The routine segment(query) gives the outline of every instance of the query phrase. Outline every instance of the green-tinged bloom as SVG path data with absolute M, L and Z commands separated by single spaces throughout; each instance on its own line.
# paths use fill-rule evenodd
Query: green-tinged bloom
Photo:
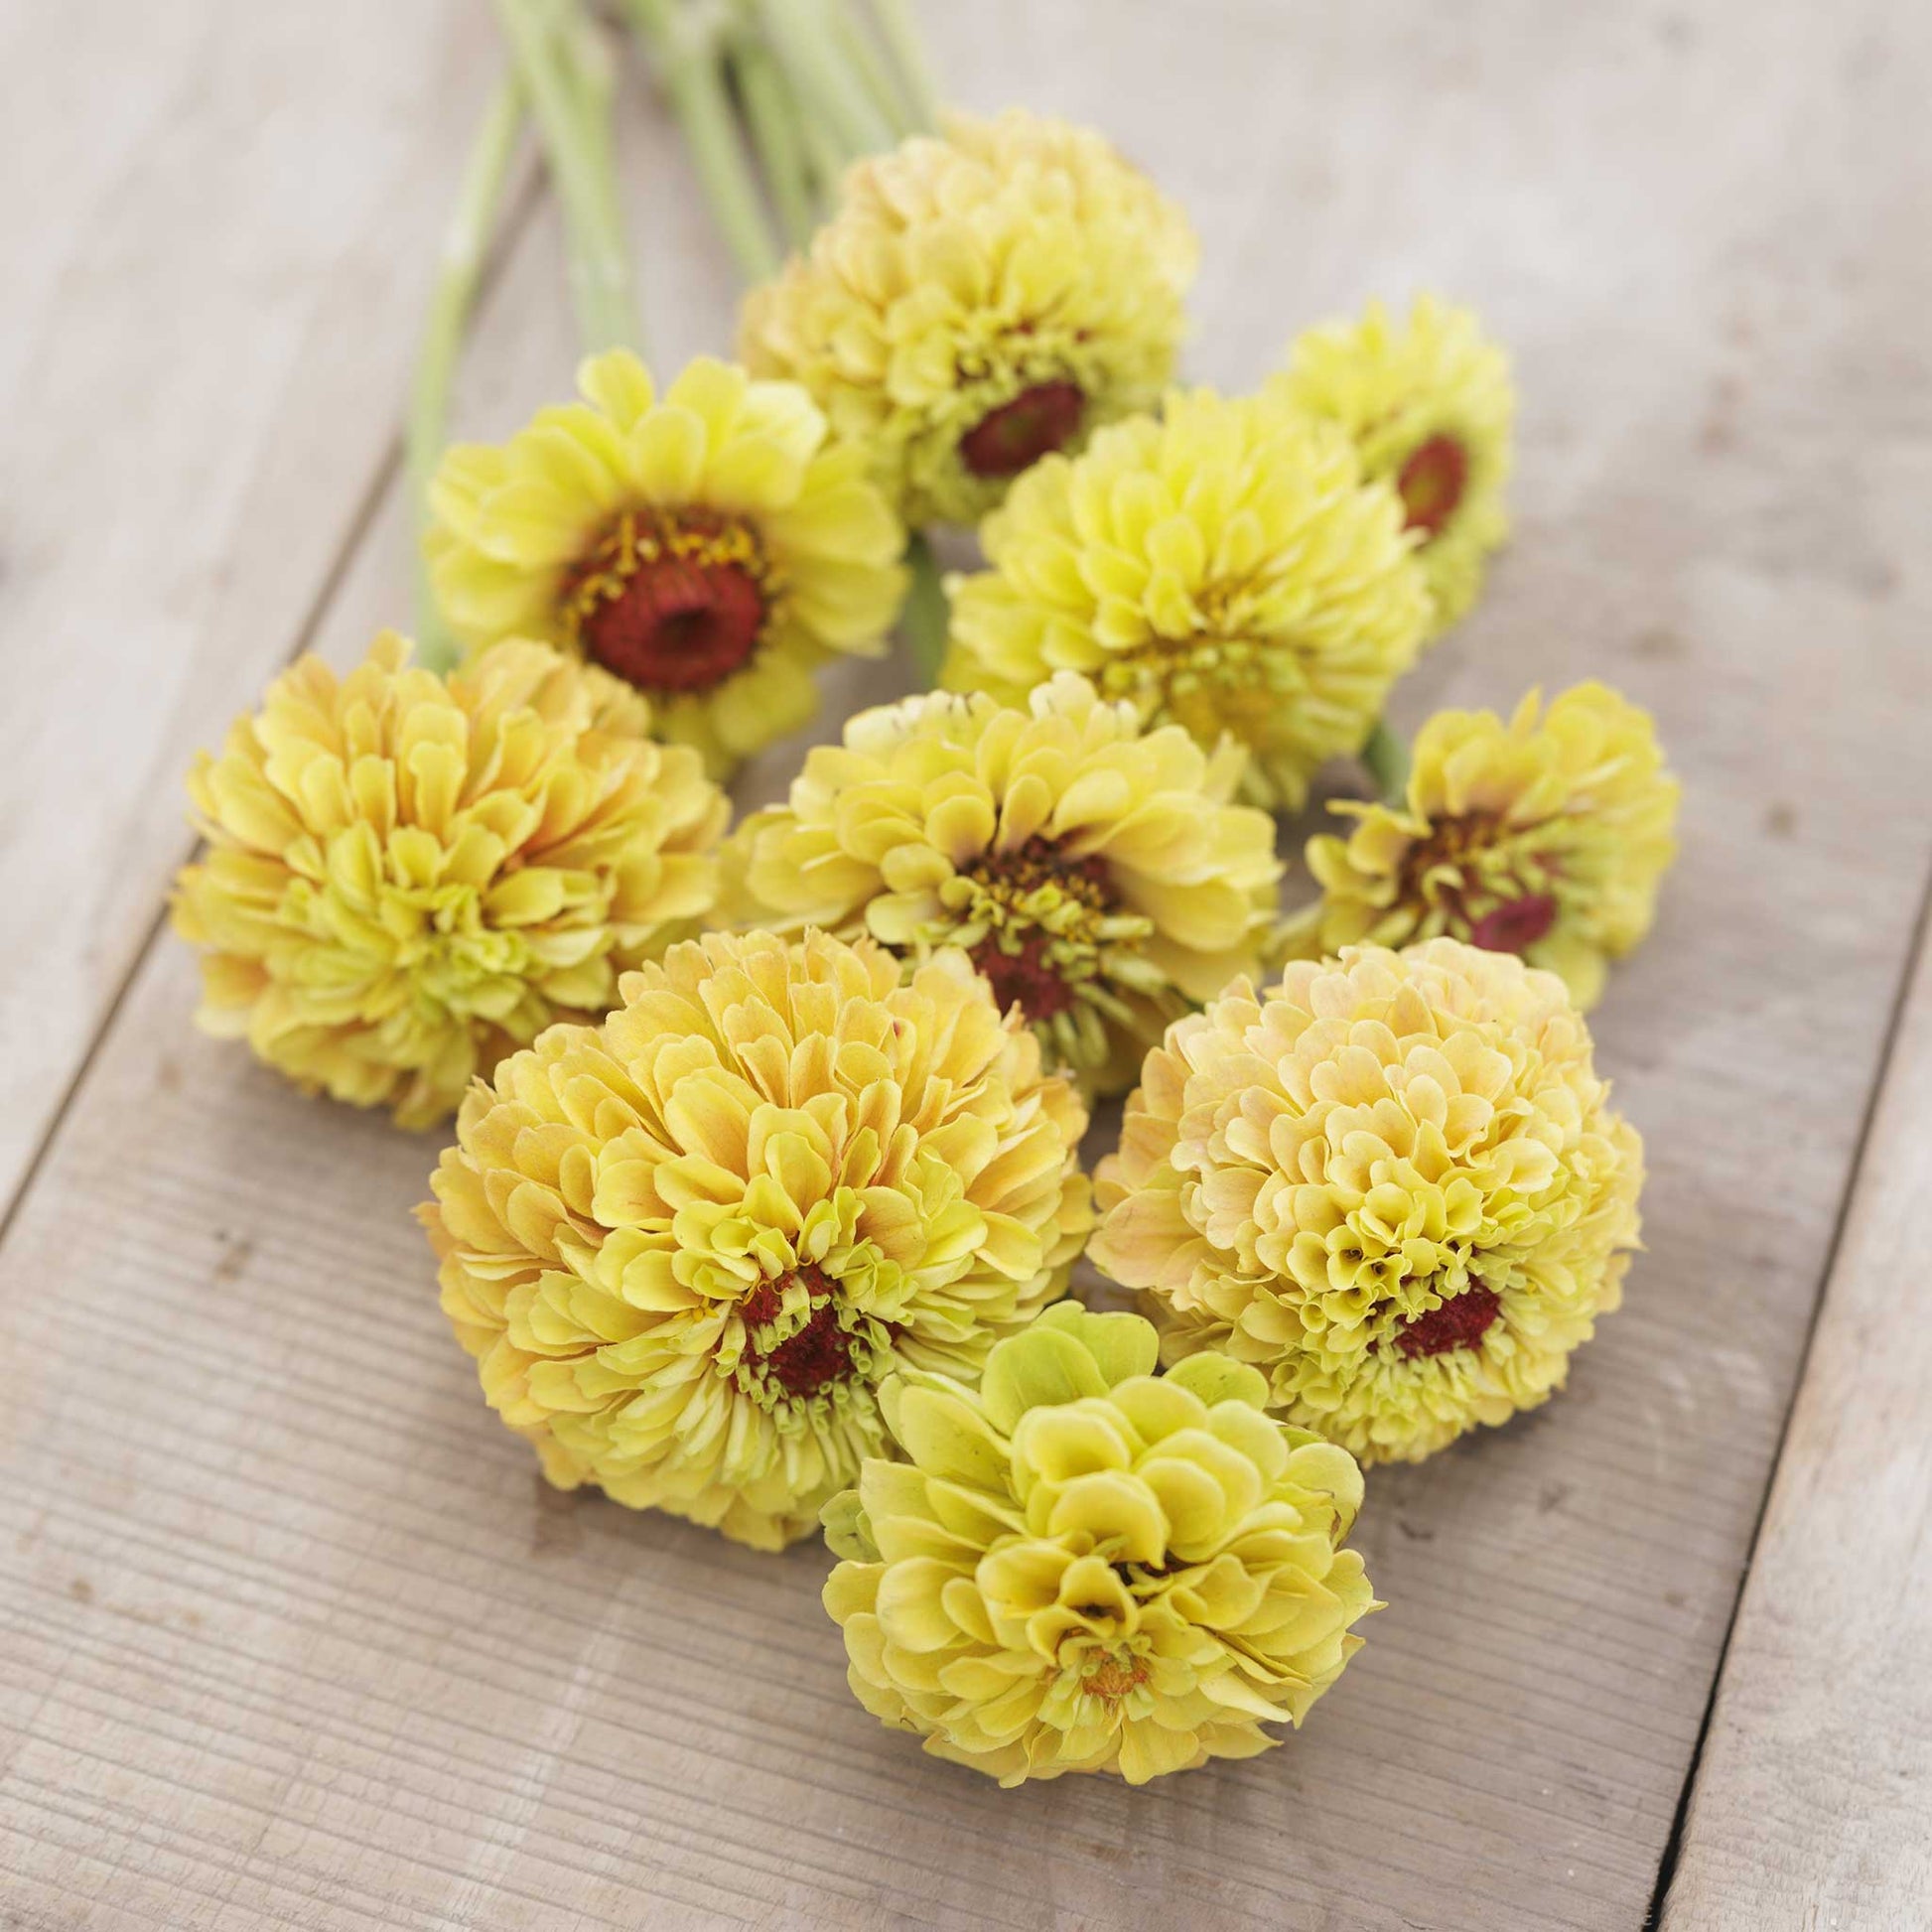
M 1501 1424 L 1563 1385 L 1572 1353 L 1619 1304 L 1622 1279 L 1638 1237 L 1643 1149 L 1594 1069 L 1590 1035 L 1558 977 L 1444 937 L 1397 952 L 1361 945 L 1328 962 L 1296 961 L 1260 996 L 1244 985 L 1170 1029 L 1128 1104 L 1118 1153 L 1100 1164 L 1095 1192 L 1103 1217 L 1088 1252 L 1110 1279 L 1146 1294 L 1170 1360 L 1203 1348 L 1222 1350 L 1267 1372 L 1272 1407 L 1369 1460 L 1420 1460 L 1475 1426 Z
M 1425 295 L 1416 301 L 1405 324 L 1392 321 L 1380 302 L 1371 303 L 1360 323 L 1337 322 L 1308 330 L 1293 344 L 1290 367 L 1278 383 L 1292 404 L 1346 431 L 1359 452 L 1365 475 L 1391 483 L 1402 497 L 1407 525 L 1422 538 L 1421 560 L 1434 598 L 1437 635 L 1465 614 L 1479 594 L 1486 559 L 1509 534 L 1503 493 L 1511 466 L 1514 399 L 1507 358 L 1483 334 L 1474 315 Z
M 555 1026 L 469 1092 L 421 1214 L 441 1261 L 442 1305 L 502 1421 L 530 1441 L 558 1487 L 595 1483 L 621 1504 L 664 1509 L 765 1550 L 813 1532 L 820 1508 L 885 1442 L 876 1385 L 897 1368 L 974 1378 L 995 1342 L 1061 1292 L 1090 1222 L 1087 1184 L 1076 1159 L 1087 1115 L 1065 1082 L 1042 1076 L 1035 1036 L 996 1011 L 986 985 L 958 952 L 941 953 L 902 982 L 898 962 L 870 942 L 712 933 L 621 982 L 622 1006 L 600 1027 Z
M 1250 753 L 1242 790 L 1252 804 L 1297 807 L 1321 762 L 1359 750 L 1380 715 L 1393 681 L 1412 664 L 1430 621 L 1430 598 L 1393 488 L 1363 476 L 1352 444 L 1333 426 L 1311 421 L 1275 394 L 1229 399 L 1205 390 L 1170 396 L 1161 418 L 1139 417 L 1102 430 L 1077 459 L 1047 458 L 1023 477 L 981 532 L 989 569 L 954 581 L 953 627 L 944 680 L 953 690 L 987 690 L 1011 703 L 1062 668 L 1082 672 L 1107 699 L 1130 700 L 1148 723 L 1182 725 L 1205 750 L 1230 737 Z
M 1284 951 L 1306 955 L 1331 954 L 1360 941 L 1392 946 L 1447 934 L 1489 950 L 1515 952 L 1564 978 L 1577 1004 L 1587 1011 L 1600 996 L 1608 962 L 1632 951 L 1650 929 L 1660 881 L 1675 856 L 1674 823 L 1681 789 L 1664 767 L 1651 717 L 1613 691 L 1592 681 L 1563 693 L 1542 711 L 1539 692 L 1528 693 L 1507 725 L 1491 711 L 1440 713 L 1418 735 L 1405 799 L 1398 805 L 1334 801 L 1329 810 L 1358 821 L 1346 837 L 1325 834 L 1310 840 L 1306 857 L 1324 897 L 1286 930 Z
M 1178 728 L 1145 729 L 1132 704 L 1103 702 L 1085 680 L 1063 672 L 1010 708 L 985 695 L 923 694 L 850 719 L 841 743 L 812 750 L 784 804 L 747 819 L 733 838 L 727 865 L 743 902 L 730 908 L 748 923 L 794 931 L 812 924 L 850 938 L 868 932 L 911 965 L 942 946 L 963 948 L 989 980 L 1002 1011 L 1017 1005 L 1038 1035 L 1049 1065 L 1064 1065 L 1101 1090 L 1124 1091 L 1168 1021 L 1256 967 L 1281 873 L 1269 816 L 1231 802 L 1245 762 L 1237 746 L 1225 741 L 1209 756 Z
M 1376 1607 L 1359 1555 L 1341 1547 L 1362 1498 L 1361 1472 L 1348 1452 L 1265 1415 L 1266 1381 L 1254 1368 L 1200 1352 L 1160 1376 L 1155 1327 L 1135 1314 L 1093 1312 L 1063 1302 L 992 1349 L 977 1391 L 938 1375 L 904 1371 L 884 1386 L 881 1405 L 904 1461 L 868 1458 L 856 1486 L 826 1506 L 827 1539 L 843 1559 L 825 1586 L 825 1604 L 844 1632 L 854 1694 L 888 1725 L 922 1734 L 926 1750 L 1014 1784 L 1078 1771 L 1113 1772 L 1136 1784 L 1218 1757 L 1250 1757 L 1278 1742 L 1262 1725 L 1300 1722 L 1361 1643 L 1350 1626 Z

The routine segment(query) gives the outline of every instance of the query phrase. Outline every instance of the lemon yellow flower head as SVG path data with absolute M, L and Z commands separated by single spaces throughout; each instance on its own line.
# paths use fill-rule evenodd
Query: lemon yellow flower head
M 1483 335 L 1474 315 L 1425 295 L 1416 301 L 1405 324 L 1392 321 L 1380 302 L 1371 304 L 1360 323 L 1333 323 L 1307 331 L 1295 342 L 1283 385 L 1291 401 L 1313 416 L 1337 424 L 1355 441 L 1367 476 L 1392 482 L 1402 497 L 1408 524 L 1422 539 L 1421 557 L 1435 600 L 1435 631 L 1445 629 L 1465 614 L 1478 596 L 1486 560 L 1509 533 L 1503 495 L 1512 461 L 1514 398 L 1506 355 Z
M 453 629 L 476 649 L 514 635 L 544 638 L 592 659 L 649 696 L 659 736 L 698 747 L 714 774 L 809 719 L 817 705 L 812 670 L 835 653 L 878 654 L 903 595 L 903 531 L 855 449 L 831 447 L 824 416 L 797 384 L 753 380 L 742 369 L 708 358 L 691 363 L 660 398 L 637 357 L 619 349 L 587 359 L 578 373 L 582 402 L 543 410 L 504 446 L 461 445 L 448 450 L 431 484 L 425 550 L 436 599 Z
M 1336 428 L 1309 421 L 1271 394 L 1232 400 L 1199 390 L 1171 396 L 1161 419 L 1140 417 L 1101 431 L 1078 459 L 1048 458 L 1024 477 L 981 531 L 990 570 L 955 581 L 947 684 L 1015 697 L 1061 668 L 1087 674 L 1106 698 L 1131 700 L 1149 723 L 1179 723 L 1207 748 L 1229 734 L 1251 754 L 1243 790 L 1255 804 L 1299 806 L 1313 770 L 1329 757 L 1358 750 L 1376 722 L 1391 684 L 1413 661 L 1429 620 L 1430 600 L 1392 487 L 1362 480 L 1352 445 Z
M 902 984 L 897 960 L 869 942 L 711 933 L 624 980 L 624 1005 L 600 1028 L 554 1027 L 467 1096 L 422 1215 L 441 1260 L 442 1304 L 503 1422 L 533 1443 L 552 1483 L 596 1483 L 621 1504 L 667 1510 L 767 1550 L 811 1532 L 820 1507 L 885 1442 L 877 1384 L 898 1368 L 976 1379 L 992 1344 L 1060 1292 L 1090 1222 L 1088 1187 L 1074 1158 L 1086 1116 L 1066 1083 L 1042 1076 L 1034 1036 L 1002 1019 L 963 955 L 942 953 Z
M 1153 405 L 1171 376 L 1183 328 L 1182 301 L 1196 266 L 1197 244 L 1182 212 L 1096 133 L 1013 109 L 990 121 L 952 116 L 941 138 L 917 137 L 847 172 L 835 215 L 771 285 L 754 293 L 746 305 L 739 348 L 753 369 L 801 381 L 828 415 L 837 434 L 870 452 L 875 474 L 909 523 L 977 521 L 1026 468 L 1047 452 L 1075 447 L 1100 424 Z
M 306 657 L 273 684 L 260 711 L 235 723 L 219 756 L 198 759 L 188 787 L 208 851 L 177 876 L 172 907 L 175 929 L 203 952 L 205 1030 L 246 1039 L 258 1057 L 302 1086 L 357 1105 L 390 1107 L 402 1126 L 425 1127 L 452 1112 L 469 1080 L 557 1019 L 601 1014 L 615 997 L 620 972 L 639 964 L 710 910 L 719 890 L 716 851 L 730 808 L 692 751 L 650 741 L 648 705 L 619 682 L 531 641 L 507 644 L 471 672 L 444 679 L 408 664 L 409 644 L 387 633 L 345 679 Z
M 1370 1461 L 1422 1459 L 1477 1424 L 1501 1424 L 1563 1385 L 1571 1354 L 1618 1303 L 1629 1250 L 1637 1244 L 1641 1142 L 1608 1106 L 1586 1027 L 1557 976 L 1527 968 L 1520 959 L 1439 938 L 1403 950 L 1350 946 L 1335 962 L 1296 962 L 1260 997 L 1244 986 L 1170 1029 L 1129 1103 L 1120 1148 L 1095 1177 L 1102 1218 L 1091 1256 L 1114 1281 L 1145 1292 L 1171 1359 L 1219 1348 L 1266 1371 L 1274 1408 Z
M 1660 880 L 1672 861 L 1679 786 L 1665 771 L 1650 715 L 1599 683 L 1586 683 L 1558 696 L 1545 711 L 1533 690 L 1506 724 L 1490 711 L 1438 713 L 1418 735 L 1405 799 L 1398 805 L 1333 801 L 1329 810 L 1357 820 L 1348 836 L 1322 835 L 1310 840 L 1306 856 L 1324 897 L 1292 931 L 1297 949 L 1324 954 L 1361 940 L 1393 946 L 1445 933 L 1487 949 L 1520 953 L 1529 963 L 1559 973 L 1584 1011 L 1599 998 L 1608 962 L 1633 950 L 1650 928 Z
M 1361 1472 L 1346 1451 L 1265 1415 L 1266 1381 L 1253 1367 L 1202 1352 L 1158 1376 L 1156 1329 L 1133 1313 L 1097 1314 L 1063 1302 L 992 1349 L 978 1393 L 939 1376 L 908 1371 L 885 1385 L 884 1408 L 904 1460 L 867 1459 L 856 1487 L 827 1506 L 828 1541 L 842 1558 L 823 1591 L 827 1608 L 843 1629 L 853 1692 L 887 1725 L 922 1734 L 927 1751 L 1015 1784 L 1081 1771 L 1114 1772 L 1134 1785 L 1219 1757 L 1250 1757 L 1278 1742 L 1262 1725 L 1302 1720 L 1361 1643 L 1349 1626 L 1376 1607 L 1358 1554 L 1342 1547 L 1362 1498 Z
M 1036 688 L 1021 709 L 987 697 L 930 693 L 857 715 L 839 744 L 811 751 L 785 804 L 748 819 L 731 842 L 728 871 L 744 878 L 747 922 L 872 934 L 911 965 L 943 947 L 962 947 L 989 980 L 1001 1010 L 1016 1005 L 1037 1031 L 1047 1060 L 1102 1086 L 1124 1090 L 1168 1020 L 1254 970 L 1281 875 L 1269 815 L 1231 803 L 1244 759 L 1231 743 L 1206 756 L 1181 729 L 1143 730 L 1133 705 L 1104 703 L 1085 680 L 1065 673 Z

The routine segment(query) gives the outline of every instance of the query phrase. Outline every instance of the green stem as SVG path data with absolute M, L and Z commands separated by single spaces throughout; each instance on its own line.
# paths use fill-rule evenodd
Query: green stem
M 443 244 L 413 381 L 405 444 L 408 494 L 419 537 L 416 595 L 416 624 L 420 661 L 429 668 L 443 672 L 453 666 L 459 651 L 442 621 L 421 555 L 420 538 L 428 525 L 428 490 L 444 448 L 454 372 L 523 121 L 524 100 L 513 72 L 498 82 L 465 167 L 454 216 Z
M 915 131 L 935 131 L 939 120 L 936 91 L 920 38 L 906 0 L 872 0 L 874 16 L 912 105 L 912 120 Z
M 834 36 L 815 0 L 759 0 L 759 10 L 767 38 L 802 106 L 807 127 L 824 124 L 848 159 L 885 150 L 895 144 L 893 129 L 868 96 L 862 83 L 834 51 Z
M 609 59 L 576 0 L 494 0 L 540 134 L 546 162 L 564 211 L 573 295 L 585 346 L 593 351 L 614 346 L 641 347 L 642 339 L 616 186 L 611 127 L 612 72 Z
M 824 0 L 827 23 L 852 72 L 890 126 L 896 139 L 915 131 L 912 113 L 900 95 L 893 70 L 884 60 L 849 0 Z
M 728 53 L 744 113 L 772 202 L 791 245 L 803 248 L 820 218 L 813 200 L 811 179 L 796 110 L 781 72 L 766 46 L 754 30 L 734 33 Z
M 775 273 L 780 255 L 750 169 L 722 77 L 722 30 L 718 15 L 674 6 L 671 0 L 626 0 L 631 22 L 661 74 L 714 217 L 746 280 L 759 283 Z
M 1401 737 L 1392 730 L 1385 720 L 1378 720 L 1362 749 L 1360 756 L 1375 781 L 1382 800 L 1399 805 L 1406 791 L 1410 762 L 1408 749 Z
M 923 534 L 915 531 L 909 538 L 904 557 L 911 581 L 899 623 L 908 645 L 912 662 L 925 688 L 938 687 L 949 632 L 950 607 L 930 544 Z

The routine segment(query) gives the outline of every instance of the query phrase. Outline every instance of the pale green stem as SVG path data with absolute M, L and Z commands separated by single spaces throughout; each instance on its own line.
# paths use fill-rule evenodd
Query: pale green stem
M 1400 804 L 1406 791 L 1410 762 L 1408 748 L 1400 736 L 1391 729 L 1385 720 L 1378 720 L 1361 751 L 1361 759 L 1375 781 L 1381 799 L 1391 804 Z
M 798 118 L 781 71 L 755 29 L 733 34 L 729 55 L 743 109 L 773 206 L 792 246 L 803 248 L 819 220 Z
M 611 128 L 612 81 L 609 59 L 576 0 L 496 0 L 496 12 L 513 54 L 542 141 L 546 162 L 564 213 L 573 295 L 585 346 L 593 351 L 614 346 L 643 346 L 616 187 Z
M 431 670 L 446 671 L 456 660 L 457 647 L 444 624 L 430 587 L 420 541 L 428 523 L 428 491 L 446 441 L 449 400 L 456 365 L 523 121 L 524 98 L 513 72 L 497 84 L 465 168 L 455 213 L 444 242 L 415 369 L 406 435 L 407 489 L 418 535 L 416 625 L 420 661 Z
M 924 534 L 913 531 L 903 557 L 911 578 L 900 621 L 913 665 L 923 686 L 931 689 L 938 685 L 949 632 L 950 609 L 936 560 Z
M 915 131 L 910 109 L 900 95 L 892 69 L 884 60 L 849 0 L 824 0 L 825 18 L 854 74 L 897 138 Z
M 884 150 L 894 144 L 893 129 L 868 96 L 863 84 L 835 52 L 834 37 L 814 0 L 759 0 L 759 12 L 769 42 L 799 99 L 807 126 L 825 125 L 847 159 Z
M 912 125 L 916 131 L 934 131 L 938 125 L 937 95 L 930 69 L 907 0 L 872 0 L 873 11 L 882 35 L 912 105 Z
M 625 0 L 631 21 L 662 77 L 713 214 L 746 280 L 756 283 L 769 278 L 779 265 L 779 251 L 758 192 L 722 76 L 722 19 L 715 11 L 675 6 L 672 0 Z

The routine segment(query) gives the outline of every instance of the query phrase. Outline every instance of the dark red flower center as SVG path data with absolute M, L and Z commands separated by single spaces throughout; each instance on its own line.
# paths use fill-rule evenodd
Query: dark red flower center
M 735 520 L 692 511 L 667 513 L 627 511 L 621 515 L 570 575 L 562 592 L 565 624 L 592 659 L 646 692 L 680 694 L 711 689 L 745 665 L 758 647 L 768 615 L 759 551 L 751 531 Z
M 787 1394 L 804 1399 L 830 1384 L 845 1378 L 852 1372 L 853 1335 L 840 1324 L 834 1287 L 819 1269 L 808 1265 L 777 1281 L 763 1283 L 739 1306 L 747 1333 L 743 1358 L 778 1384 Z M 781 1314 L 788 1286 L 794 1281 L 804 1284 L 810 1297 L 810 1311 L 805 1323 L 768 1347 L 760 1347 L 756 1335 Z
M 1446 1299 L 1439 1307 L 1405 1322 L 1393 1337 L 1393 1346 L 1406 1359 L 1435 1356 L 1460 1347 L 1474 1347 L 1500 1312 L 1500 1297 L 1483 1284 L 1473 1283 L 1458 1295 Z
M 1541 893 L 1527 895 L 1500 904 L 1470 925 L 1469 942 L 1478 948 L 1501 952 L 1520 953 L 1549 933 L 1557 915 L 1557 900 L 1552 894 Z
M 1042 457 L 1063 447 L 1079 430 L 1086 398 L 1078 385 L 1068 380 L 1056 379 L 1035 384 L 991 412 L 961 438 L 959 449 L 965 468 L 976 477 L 996 479 L 1016 476 Z
M 1025 928 L 1022 913 L 1009 923 L 994 929 L 969 949 L 969 956 L 988 981 L 1002 1014 L 1017 1003 L 1029 1021 L 1046 1021 L 1074 1006 L 1076 992 L 1045 957 L 1056 935 L 1038 926 Z M 1010 851 L 986 854 L 967 874 L 986 895 L 1004 906 L 1016 907 L 1048 883 L 1095 912 L 1104 912 L 1113 902 L 1113 891 L 1105 862 L 1097 857 L 1072 858 L 1062 854 L 1052 840 L 1036 836 Z
M 1398 474 L 1397 486 L 1406 511 L 1406 526 L 1424 531 L 1426 539 L 1438 535 L 1457 507 L 1466 485 L 1468 463 L 1467 451 L 1460 441 L 1444 433 L 1428 438 L 1409 455 Z
M 1022 943 L 1018 954 L 1004 951 L 992 934 L 970 949 L 969 956 L 991 986 L 997 1006 L 1003 1014 L 1017 1003 L 1030 1021 L 1047 1020 L 1073 1006 L 1075 996 L 1065 981 L 1041 957 L 1048 942 L 1047 934 L 1035 931 Z

